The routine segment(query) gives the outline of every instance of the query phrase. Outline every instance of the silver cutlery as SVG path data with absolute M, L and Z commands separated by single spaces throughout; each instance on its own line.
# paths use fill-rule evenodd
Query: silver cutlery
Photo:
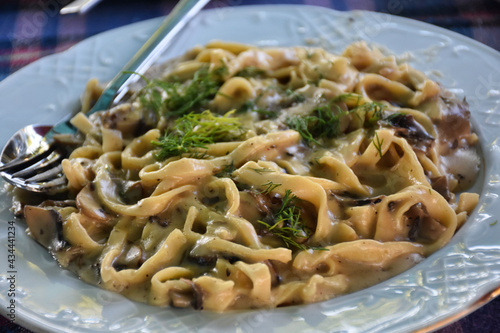
M 46 126 L 29 125 L 21 129 L 12 136 L 4 147 L 0 156 L 0 175 L 8 182 L 15 186 L 29 191 L 50 193 L 64 191 L 68 185 L 59 162 L 67 155 L 54 140 L 54 134 L 75 134 L 76 130 L 69 122 L 70 116 L 68 116 L 52 127 Z M 139 77 L 132 73 L 143 74 L 172 42 L 175 37 L 183 27 L 211 0 L 181 0 L 166 18 L 160 26 L 126 65 L 108 84 L 100 97 L 87 115 L 107 109 L 121 98 L 128 91 L 128 85 Z
M 76 0 L 61 8 L 60 13 L 63 14 L 72 14 L 77 13 L 82 14 L 88 11 L 89 10 L 101 1 L 102 0 Z

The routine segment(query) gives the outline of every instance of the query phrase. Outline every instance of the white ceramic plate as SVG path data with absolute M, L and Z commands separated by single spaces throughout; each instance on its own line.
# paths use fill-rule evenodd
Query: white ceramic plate
M 500 139 L 500 54 L 492 49 L 455 33 L 419 22 L 371 12 L 338 12 L 318 7 L 296 6 L 253 6 L 216 9 L 204 12 L 191 23 L 164 58 L 179 55 L 196 44 L 202 44 L 213 39 L 231 40 L 264 46 L 292 46 L 306 43 L 339 52 L 352 41 L 363 39 L 380 45 L 410 61 L 413 66 L 424 71 L 469 101 L 475 127 L 479 133 L 484 161 L 484 169 L 476 187 L 481 195 L 479 204 L 469 220 L 448 245 L 412 269 L 387 281 L 360 292 L 315 304 L 276 309 L 217 314 L 184 309 L 163 309 L 132 302 L 121 296 L 83 283 L 66 271 L 61 270 L 45 250 L 25 235 L 23 221 L 16 221 L 14 269 L 8 269 L 8 221 L 13 219 L 9 212 L 10 200 L 6 193 L 0 194 L 0 309 L 6 316 L 11 299 L 15 301 L 16 322 L 35 331 L 66 332 L 179 332 L 183 331 L 230 332 L 272 331 L 277 332 L 403 332 L 439 326 L 444 321 L 466 313 L 500 285 L 500 223 L 496 223 L 500 209 L 499 201 L 500 189 L 499 163 Z M 76 107 L 87 80 L 93 76 L 108 81 L 139 47 L 160 22 L 156 19 L 113 30 L 84 41 L 65 52 L 42 59 L 0 82 L 0 100 L 2 119 L 0 126 L 0 145 L 19 128 L 30 123 L 52 123 Z M 10 279 L 15 274 L 15 297 L 9 297 Z

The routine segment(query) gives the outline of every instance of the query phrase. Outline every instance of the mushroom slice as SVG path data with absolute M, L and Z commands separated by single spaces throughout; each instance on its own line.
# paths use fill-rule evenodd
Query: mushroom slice
M 104 209 L 98 200 L 96 192 L 92 184 L 87 184 L 78 194 L 76 198 L 76 203 L 79 210 L 85 215 L 99 221 L 109 221 L 112 217 L 110 214 L 106 213 Z
M 24 209 L 24 214 L 29 230 L 30 234 L 36 241 L 49 250 L 54 252 L 60 249 L 64 246 L 64 242 L 62 234 L 62 218 L 59 212 L 52 208 L 44 208 L 36 206 L 31 206 L 27 205 Z

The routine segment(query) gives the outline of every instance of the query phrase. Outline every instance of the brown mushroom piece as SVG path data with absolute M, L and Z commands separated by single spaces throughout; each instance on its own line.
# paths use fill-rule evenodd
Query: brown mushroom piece
M 101 114 L 101 119 L 102 125 L 106 128 L 119 130 L 123 135 L 124 138 L 129 138 L 135 136 L 140 126 L 141 118 L 141 114 L 139 109 L 135 109 L 131 104 L 121 104 Z
M 24 214 L 29 230 L 29 234 L 39 243 L 50 251 L 54 252 L 60 249 L 64 246 L 64 242 L 62 232 L 62 217 L 54 208 L 44 208 L 36 206 L 25 206 L 24 210 Z
M 414 149 L 419 150 L 425 153 L 434 144 L 435 138 L 429 134 L 427 132 L 424 127 L 417 122 L 412 115 L 406 114 L 394 114 L 388 118 L 388 122 L 391 126 L 395 128 L 395 135 L 407 139 L 410 144 Z
M 427 211 L 426 207 L 419 203 L 411 207 L 405 214 L 407 220 L 408 234 L 408 240 L 423 243 L 430 243 L 435 242 L 446 229 L 446 227 L 433 218 Z
M 444 99 L 445 107 L 443 111 L 443 117 L 437 121 L 437 128 L 439 132 L 440 142 L 441 146 L 447 146 L 449 149 L 454 150 L 462 146 L 462 141 L 471 135 L 470 114 L 468 103 L 464 100 L 460 102 L 458 101 Z
M 76 202 L 77 206 L 83 214 L 90 217 L 95 220 L 100 221 L 106 221 L 111 220 L 112 216 L 106 212 L 98 200 L 98 197 L 92 184 L 88 184 L 79 192 L 76 198 Z
M 440 177 L 435 177 L 430 179 L 432 186 L 432 188 L 436 191 L 448 201 L 450 201 L 452 197 L 452 194 L 449 189 L 449 185 L 448 178 L 445 176 L 438 176 Z
M 125 181 L 117 178 L 112 180 L 118 185 L 120 197 L 125 204 L 135 204 L 144 197 L 144 189 L 142 185 L 141 181 Z

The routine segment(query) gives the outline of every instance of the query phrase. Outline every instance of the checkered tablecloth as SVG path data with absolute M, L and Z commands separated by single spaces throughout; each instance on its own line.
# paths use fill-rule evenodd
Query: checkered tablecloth
M 76 15 L 60 16 L 59 9 L 70 0 L 0 0 L 0 81 L 24 66 L 44 56 L 64 50 L 88 37 L 107 30 L 135 22 L 168 14 L 177 1 L 159 0 L 104 0 L 89 12 L 84 15 Z M 388 13 L 411 18 L 429 23 L 449 29 L 479 41 L 495 49 L 500 51 L 500 0 L 294 0 L 290 1 L 272 0 L 213 0 L 207 7 L 217 7 L 262 4 L 304 4 L 322 6 L 339 10 L 361 9 Z M 500 299 L 492 302 L 457 322 L 441 329 L 439 333 L 482 332 L 480 333 L 500 332 Z M 4 318 L 0 317 L 0 332 L 29 332 Z

